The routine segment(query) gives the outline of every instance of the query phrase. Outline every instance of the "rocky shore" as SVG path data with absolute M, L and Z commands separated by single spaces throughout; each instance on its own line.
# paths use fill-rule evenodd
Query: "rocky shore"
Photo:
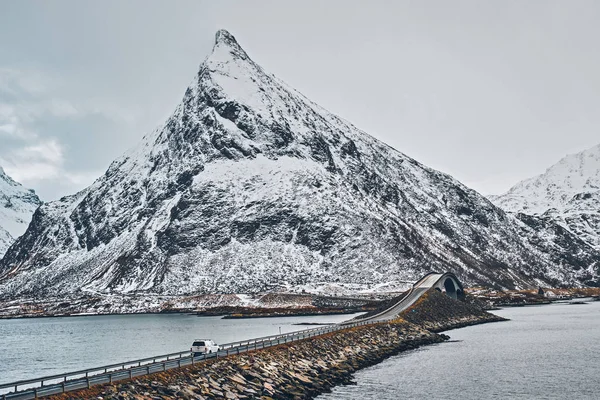
M 432 290 L 422 297 L 410 308 L 402 314 L 402 318 L 406 321 L 413 323 L 432 332 L 440 332 L 478 324 L 502 321 L 506 319 L 490 313 L 476 305 L 451 299 L 436 290 Z
M 600 287 L 571 288 L 544 288 L 521 290 L 506 290 L 506 291 L 488 288 L 476 287 L 466 289 L 469 298 L 489 309 L 500 307 L 505 307 L 535 305 L 549 304 L 558 301 L 565 301 L 584 298 L 600 298 Z
M 377 363 L 400 352 L 447 340 L 448 336 L 432 332 L 472 324 L 503 320 L 472 305 L 456 301 L 433 290 L 427 294 L 395 321 L 354 328 L 296 342 L 290 343 L 192 366 L 102 386 L 52 397 L 54 399 L 135 399 L 139 400 L 182 399 L 309 399 L 329 390 L 335 385 L 351 383 L 353 374 L 357 370 Z
M 78 297 L 66 298 L 0 300 L 0 319 L 77 316 L 86 315 L 102 315 L 180 313 L 196 314 L 200 316 L 266 317 L 273 316 L 339 314 L 369 311 L 377 308 L 382 301 L 374 296 L 350 297 L 327 296 L 314 294 L 276 293 L 263 293 L 261 294 L 232 294 L 185 296 L 135 295 L 114 295 L 84 294 Z

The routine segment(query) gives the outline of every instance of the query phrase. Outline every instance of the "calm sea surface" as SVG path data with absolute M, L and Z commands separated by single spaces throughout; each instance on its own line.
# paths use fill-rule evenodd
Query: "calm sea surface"
M 20 380 L 46 376 L 180 351 L 188 349 L 195 338 L 211 338 L 219 344 L 270 335 L 282 333 L 312 328 L 314 326 L 298 326 L 292 324 L 305 322 L 316 323 L 328 323 L 339 322 L 352 318 L 356 315 L 342 315 L 298 317 L 241 319 L 237 320 L 218 317 L 200 317 L 182 314 L 150 314 L 146 315 L 91 316 L 0 320 L 0 384 Z
M 319 396 L 318 400 L 349 399 L 372 400 L 421 399 L 600 399 L 600 301 L 582 305 L 557 304 L 542 306 L 504 309 L 494 312 L 512 321 L 475 326 L 446 332 L 453 341 L 437 345 L 429 346 L 393 357 L 377 365 L 360 371 L 355 374 L 356 385 L 336 387 L 332 393 Z
M 399 355 L 355 374 L 356 385 L 337 387 L 331 393 L 320 396 L 320 400 L 343 399 L 377 400 L 396 399 L 489 399 L 600 399 L 600 301 L 582 305 L 553 305 L 506 309 L 494 312 L 512 320 L 449 331 L 451 342 L 426 347 Z M 208 337 L 222 343 L 273 334 L 306 328 L 292 324 L 299 322 L 338 322 L 351 316 L 295 317 L 235 320 L 174 314 L 170 315 L 145 315 L 103 316 L 0 320 L 0 383 L 75 370 L 188 349 L 193 338 Z

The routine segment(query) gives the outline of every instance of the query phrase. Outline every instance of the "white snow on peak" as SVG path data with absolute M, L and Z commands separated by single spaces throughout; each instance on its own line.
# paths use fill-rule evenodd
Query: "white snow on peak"
M 0 167 L 0 259 L 15 239 L 24 233 L 29 223 L 34 212 L 41 203 L 41 202 L 33 190 L 27 189 L 7 175 L 2 167 Z
M 493 197 L 494 202 L 509 211 L 522 212 L 529 214 L 542 214 L 550 209 L 565 210 L 577 195 L 585 193 L 592 193 L 600 190 L 600 144 L 579 153 L 567 156 L 546 170 L 543 174 L 523 181 L 517 184 L 506 193 L 502 195 Z
M 230 47 L 235 49 L 243 51 L 243 50 L 233 35 L 224 29 L 221 29 L 216 32 L 215 37 L 215 46 L 221 45 Z
M 572 231 L 579 234 L 583 239 L 596 246 L 600 246 L 600 144 L 591 148 L 575 154 L 568 155 L 550 167 L 542 174 L 518 183 L 502 196 L 489 196 L 495 204 L 508 211 L 517 212 L 533 215 L 543 215 L 553 218 Z
M 253 62 L 227 31 L 218 31 L 212 53 L 203 62 L 173 114 L 136 147 L 117 160 L 90 187 L 77 194 L 42 206 L 30 228 L 0 263 L 0 296 L 59 295 L 76 292 L 181 294 L 208 293 L 254 293 L 276 288 L 309 285 L 363 285 L 367 290 L 396 281 L 414 281 L 426 270 L 447 268 L 461 274 L 470 283 L 494 282 L 503 287 L 523 287 L 547 278 L 578 286 L 596 260 L 580 242 L 564 250 L 572 235 L 565 238 L 550 224 L 539 227 L 537 219 L 523 221 L 498 209 L 487 200 L 449 176 L 429 168 L 372 137 L 319 106 Z

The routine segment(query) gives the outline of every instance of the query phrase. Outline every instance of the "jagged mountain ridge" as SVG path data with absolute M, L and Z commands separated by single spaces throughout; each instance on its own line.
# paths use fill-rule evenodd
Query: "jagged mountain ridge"
M 15 239 L 24 233 L 36 208 L 42 203 L 33 190 L 27 189 L 7 175 L 2 167 L 0 167 L 0 259 Z
M 315 282 L 339 282 L 370 286 L 396 280 L 410 281 L 433 269 L 451 270 L 468 282 L 510 287 L 553 283 L 576 285 L 597 280 L 599 254 L 555 224 L 518 219 L 503 212 L 486 199 L 449 176 L 426 167 L 325 110 L 255 64 L 227 31 L 218 31 L 212 54 L 204 61 L 174 113 L 161 128 L 144 137 L 140 145 L 113 163 L 103 176 L 82 192 L 39 207 L 26 234 L 13 245 L 0 263 L 0 291 L 5 297 L 44 296 L 78 292 L 121 293 L 143 292 L 169 294 L 252 292 Z
M 493 202 L 502 208 L 511 212 L 528 214 L 551 220 L 564 227 L 597 249 L 600 249 L 600 144 L 589 149 L 565 157 L 538 176 L 520 182 L 503 195 L 490 197 Z

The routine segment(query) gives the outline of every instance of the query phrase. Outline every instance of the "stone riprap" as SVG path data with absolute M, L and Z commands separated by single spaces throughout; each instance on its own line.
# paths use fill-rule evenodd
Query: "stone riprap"
M 335 385 L 352 383 L 353 373 L 357 370 L 377 363 L 399 352 L 447 340 L 448 336 L 427 330 L 424 325 L 436 330 L 443 330 L 444 326 L 453 327 L 502 320 L 500 318 L 467 304 L 453 300 L 435 291 L 431 291 L 395 321 L 344 330 L 296 342 L 281 345 L 165 372 L 52 397 L 54 399 L 136 399 L 141 400 L 174 399 L 309 399 L 329 390 Z M 433 322 L 427 318 L 439 318 Z
M 473 325 L 491 322 L 502 321 L 505 319 L 485 311 L 483 308 L 477 305 L 452 299 L 436 290 L 430 290 L 416 302 L 413 306 L 402 313 L 402 318 L 406 321 L 416 324 L 432 332 L 441 332 L 447 330 Z

